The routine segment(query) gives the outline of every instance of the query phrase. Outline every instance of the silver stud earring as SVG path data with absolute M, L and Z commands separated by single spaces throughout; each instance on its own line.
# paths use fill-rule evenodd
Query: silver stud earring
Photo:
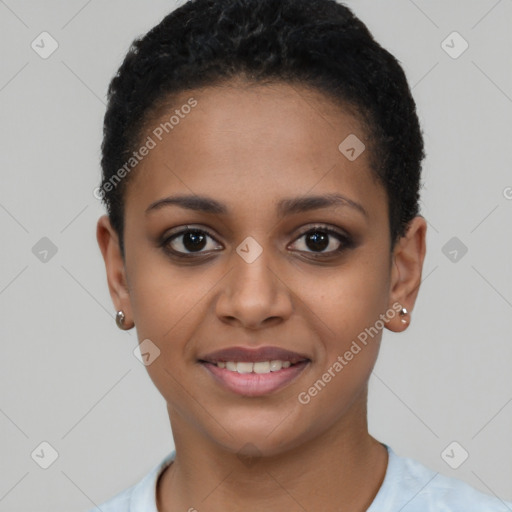
M 404 318 L 408 313 L 407 309 L 403 307 L 400 311 L 399 313 L 402 318 L 402 320 L 401 318 L 402 323 L 407 324 L 408 322 L 409 321 L 405 318 Z
M 125 316 L 123 311 L 121 310 L 119 311 L 117 311 L 115 321 L 116 319 L 116 323 L 119 329 L 124 330 L 128 330 L 129 328 L 124 325 Z

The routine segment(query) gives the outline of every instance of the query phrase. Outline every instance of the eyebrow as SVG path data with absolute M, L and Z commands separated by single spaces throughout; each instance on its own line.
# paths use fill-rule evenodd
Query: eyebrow
M 369 217 L 368 213 L 361 204 L 354 201 L 340 194 L 325 194 L 312 196 L 283 199 L 277 202 L 277 216 L 282 217 L 287 215 L 305 212 L 335 206 L 346 206 L 356 210 L 367 218 Z M 195 195 L 183 195 L 166 197 L 158 200 L 149 205 L 145 212 L 147 214 L 167 206 L 175 205 L 183 208 L 210 214 L 224 215 L 229 213 L 226 205 L 208 197 Z

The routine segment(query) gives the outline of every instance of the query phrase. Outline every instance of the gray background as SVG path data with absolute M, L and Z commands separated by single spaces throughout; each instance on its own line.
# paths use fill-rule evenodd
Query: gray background
M 116 328 L 102 260 L 95 238 L 95 223 L 104 210 L 91 191 L 98 185 L 101 136 L 107 86 L 134 37 L 143 34 L 177 5 L 170 1 L 114 0 L 32 1 L 0 0 L 0 31 L 2 62 L 0 69 L 1 152 L 0 227 L 2 235 L 0 297 L 2 356 L 0 360 L 0 430 L 1 434 L 0 511 L 84 511 L 138 481 L 174 447 L 164 402 L 133 352 L 137 346 L 136 331 L 122 332 Z M 461 478 L 481 490 L 512 501 L 512 362 L 512 224 L 511 124 L 512 104 L 511 45 L 512 0 L 451 1 L 397 0 L 383 2 L 366 0 L 346 2 L 367 25 L 378 41 L 400 60 L 412 86 L 425 136 L 427 156 L 424 165 L 422 211 L 429 224 L 424 279 L 409 329 L 400 336 L 385 330 L 381 354 L 371 381 L 369 425 L 371 433 L 403 455 L 413 457 L 440 473 Z M 42 59 L 30 46 L 42 31 L 48 31 L 60 46 L 48 59 Z M 447 464 L 440 453 L 455 440 L 470 456 L 457 470 Z M 441 42 L 456 30 L 470 45 L 457 59 L 446 54 Z M 45 441 L 59 454 L 49 469 L 42 469 L 31 455 Z M 452 262 L 452 246 L 444 247 L 455 236 L 469 251 Z M 48 237 L 58 250 L 41 261 L 42 237 Z M 450 453 L 452 463 L 461 457 L 461 447 Z

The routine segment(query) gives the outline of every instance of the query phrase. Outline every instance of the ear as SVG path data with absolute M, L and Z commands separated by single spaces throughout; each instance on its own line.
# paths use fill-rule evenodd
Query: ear
M 131 306 L 129 294 L 129 289 L 126 274 L 125 264 L 120 249 L 118 235 L 112 227 L 108 216 L 104 215 L 98 219 L 96 236 L 105 264 L 109 291 L 114 305 L 117 311 L 122 310 L 125 316 L 125 325 L 129 328 L 133 327 Z
M 408 311 L 404 316 L 398 314 L 385 325 L 390 331 L 401 332 L 408 327 L 410 320 L 410 313 L 414 306 L 420 286 L 424 259 L 426 251 L 426 233 L 427 225 L 425 219 L 421 216 L 417 216 L 411 220 L 406 234 L 397 243 L 393 251 L 391 275 L 389 309 L 396 302 Z

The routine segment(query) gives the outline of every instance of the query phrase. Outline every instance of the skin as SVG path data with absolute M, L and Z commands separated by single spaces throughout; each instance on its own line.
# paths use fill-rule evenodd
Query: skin
M 176 448 L 176 458 L 159 480 L 157 490 L 158 511 L 260 511 L 367 510 L 381 486 L 387 466 L 387 451 L 368 433 L 366 408 L 368 381 L 378 354 L 382 330 L 306 405 L 296 399 L 326 372 L 365 328 L 371 326 L 397 302 L 411 312 L 418 294 L 425 252 L 426 222 L 420 215 L 410 222 L 408 231 L 391 252 L 386 192 L 374 179 L 369 164 L 370 146 L 354 161 L 349 161 L 337 147 L 352 132 L 364 142 L 365 134 L 357 119 L 318 92 L 280 83 L 265 86 L 235 82 L 185 93 L 154 123 L 155 128 L 192 96 L 199 104 L 140 162 L 125 191 L 125 262 L 120 254 L 118 237 L 105 215 L 98 220 L 97 237 L 106 265 L 109 288 L 116 310 L 124 310 L 127 326 L 136 325 L 139 341 L 150 339 L 161 353 L 147 368 L 150 377 L 166 401 Z M 281 390 L 262 397 L 243 397 L 221 387 L 197 361 L 199 355 L 237 345 L 252 347 L 273 345 L 309 355 L 310 363 L 300 375 Z M 277 217 L 275 206 L 280 199 L 338 192 L 363 206 L 368 216 L 349 206 L 334 206 Z M 170 256 L 158 242 L 188 226 L 206 229 L 213 235 L 191 261 Z M 210 197 L 226 205 L 228 214 L 203 213 L 171 205 L 145 213 L 150 203 L 177 194 L 193 194 Z M 313 259 L 319 252 L 304 233 L 318 223 L 348 234 L 354 243 L 348 246 L 331 234 L 322 260 Z M 263 248 L 260 257 L 247 264 L 235 250 L 250 235 Z M 397 333 L 406 329 L 410 318 L 396 315 L 387 321 L 384 328 Z M 187 253 L 183 235 L 166 246 Z

